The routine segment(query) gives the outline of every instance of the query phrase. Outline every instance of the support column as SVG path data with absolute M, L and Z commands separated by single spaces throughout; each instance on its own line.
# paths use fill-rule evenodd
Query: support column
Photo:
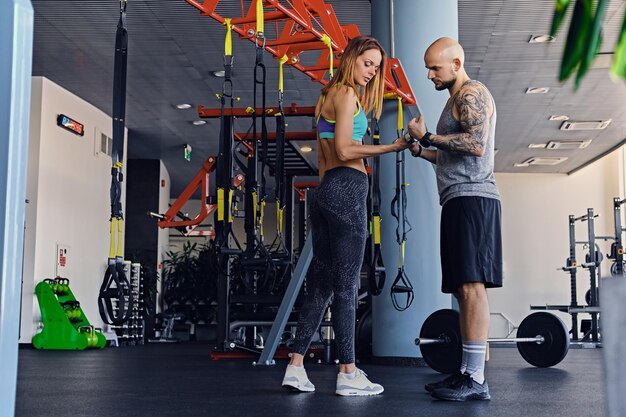
M 383 294 L 373 298 L 373 355 L 379 357 L 422 357 L 414 342 L 426 317 L 437 309 L 450 308 L 452 297 L 441 293 L 441 273 L 439 249 L 439 235 L 440 209 L 433 165 L 422 159 L 414 159 L 407 151 L 406 160 L 407 197 L 408 203 L 407 213 L 413 229 L 407 236 L 405 270 L 414 288 L 415 298 L 411 307 L 403 312 L 395 311 L 390 298 L 390 288 L 397 274 L 398 255 L 399 251 L 395 236 L 396 223 L 390 212 L 390 204 L 395 192 L 395 174 L 381 175 L 382 203 L 382 248 L 387 277 L 386 285 Z M 406 0 L 372 0 L 372 33 L 384 46 L 388 55 L 392 55 L 392 28 L 395 54 L 401 61 L 430 131 L 435 131 L 439 116 L 449 96 L 446 92 L 438 92 L 427 78 L 423 57 L 426 48 L 439 37 L 446 36 L 458 39 L 458 15 L 457 0 L 424 1 Z M 395 101 L 389 101 L 385 106 L 381 124 L 381 141 L 388 144 L 396 138 L 397 108 Z M 382 173 L 395 173 L 395 156 L 384 155 L 381 162 Z M 408 123 L 410 116 L 405 112 L 404 123 Z M 391 3 L 393 3 L 393 23 L 391 19 Z
M 14 416 L 15 405 L 21 290 L 26 179 L 26 168 L 28 156 L 28 136 L 30 104 L 33 32 L 33 10 L 30 0 L 7 0 L 0 2 L 0 55 L 0 168 L 0 240 L 0 356 L 2 363 L 0 367 L 0 405 L 3 415 Z

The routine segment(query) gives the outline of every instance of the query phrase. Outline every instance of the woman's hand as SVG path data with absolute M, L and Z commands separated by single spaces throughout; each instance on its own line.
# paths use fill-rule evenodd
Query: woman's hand
M 404 137 L 400 137 L 395 140 L 392 145 L 394 147 L 392 151 L 399 152 L 400 152 L 406 149 L 410 146 L 406 139 Z

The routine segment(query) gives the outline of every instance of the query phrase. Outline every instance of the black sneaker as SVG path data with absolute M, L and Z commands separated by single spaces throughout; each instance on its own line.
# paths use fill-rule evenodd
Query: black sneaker
M 432 393 L 436 389 L 447 387 L 454 383 L 454 382 L 462 377 L 461 371 L 457 371 L 457 372 L 450 375 L 444 379 L 440 381 L 429 383 L 424 386 L 425 390 L 429 393 Z
M 433 397 L 441 400 L 454 401 L 485 400 L 490 400 L 489 388 L 486 380 L 481 384 L 473 380 L 469 374 L 465 373 L 460 378 L 456 380 L 448 387 L 444 387 L 434 390 L 431 394 Z

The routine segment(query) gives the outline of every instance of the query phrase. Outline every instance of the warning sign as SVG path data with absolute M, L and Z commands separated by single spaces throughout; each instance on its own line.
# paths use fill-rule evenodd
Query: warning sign
M 55 276 L 59 276 L 64 277 L 68 276 L 68 272 L 69 266 L 68 262 L 69 260 L 69 246 L 62 244 L 57 243 L 56 248 L 56 261 Z

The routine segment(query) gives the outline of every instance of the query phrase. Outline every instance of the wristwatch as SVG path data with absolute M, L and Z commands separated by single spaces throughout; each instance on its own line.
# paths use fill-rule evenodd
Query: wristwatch
M 428 148 L 432 146 L 432 143 L 430 139 L 432 135 L 430 132 L 426 132 L 422 138 L 419 141 L 422 147 Z

